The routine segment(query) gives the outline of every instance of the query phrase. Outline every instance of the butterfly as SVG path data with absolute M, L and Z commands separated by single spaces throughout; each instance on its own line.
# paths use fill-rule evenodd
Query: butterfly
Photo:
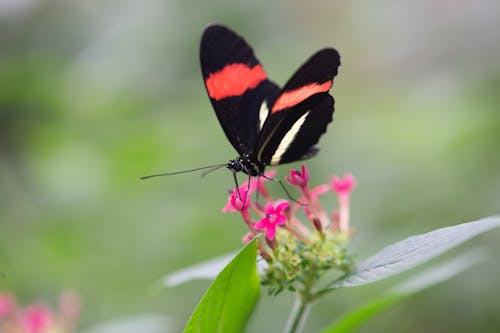
M 332 120 L 334 111 L 334 99 L 329 93 L 340 64 L 340 55 L 334 48 L 325 48 L 316 52 L 297 70 L 282 88 L 270 80 L 249 44 L 239 35 L 223 25 L 214 24 L 207 27 L 203 33 L 200 46 L 200 61 L 204 84 L 218 120 L 229 141 L 239 154 L 237 158 L 229 161 L 225 166 L 235 173 L 242 172 L 250 176 L 262 176 L 266 167 L 307 159 L 315 156 L 318 152 L 316 145 Z
M 140 179 L 191 172 L 206 169 L 214 170 L 224 166 L 231 170 L 237 185 L 236 172 L 242 172 L 251 177 L 265 176 L 264 171 L 267 166 L 273 166 L 310 158 L 319 153 L 316 145 L 332 120 L 334 111 L 334 99 L 329 93 L 340 64 L 340 56 L 334 48 L 321 49 L 311 56 L 295 73 L 282 88 L 268 79 L 267 74 L 255 56 L 252 48 L 243 38 L 230 29 L 222 25 L 215 24 L 207 27 L 203 33 L 200 46 L 200 60 L 202 75 L 207 92 L 221 126 L 230 142 L 239 154 L 237 158 L 225 163 L 176 172 L 156 174 L 143 177 Z

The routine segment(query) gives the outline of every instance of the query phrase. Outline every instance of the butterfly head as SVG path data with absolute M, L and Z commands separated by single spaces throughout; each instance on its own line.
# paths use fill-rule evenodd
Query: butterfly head
M 247 154 L 243 154 L 243 155 L 236 159 L 230 160 L 227 164 L 227 168 L 234 172 L 242 172 L 250 176 L 254 176 L 255 177 L 263 174 L 265 166 L 256 159 L 251 156 L 252 155 Z

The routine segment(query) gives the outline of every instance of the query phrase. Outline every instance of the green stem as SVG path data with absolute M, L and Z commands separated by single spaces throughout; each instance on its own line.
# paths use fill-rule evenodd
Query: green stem
M 284 333 L 300 333 L 304 325 L 310 310 L 311 304 L 308 299 L 308 298 L 298 293 L 290 315 L 287 324 L 285 328 Z

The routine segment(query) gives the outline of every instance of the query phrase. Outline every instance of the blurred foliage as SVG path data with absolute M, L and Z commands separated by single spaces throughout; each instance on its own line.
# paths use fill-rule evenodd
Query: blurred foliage
M 314 180 L 350 170 L 360 181 L 353 198 L 353 224 L 358 231 L 352 249 L 363 257 L 405 236 L 498 213 L 500 198 L 500 96 L 497 89 L 500 83 L 500 5 L 494 0 L 341 2 L 311 1 L 226 1 L 134 0 L 112 1 L 1 0 L 0 13 L 0 289 L 12 290 L 22 298 L 53 297 L 66 287 L 79 291 L 84 301 L 82 327 L 117 316 L 146 312 L 171 313 L 181 328 L 208 285 L 203 283 L 172 290 L 162 289 L 161 278 L 166 272 L 242 247 L 240 238 L 245 228 L 236 217 L 219 213 L 226 200 L 226 188 L 232 187 L 232 177 L 222 170 L 203 179 L 194 174 L 139 182 L 140 175 L 178 170 L 227 161 L 235 156 L 214 116 L 203 86 L 197 58 L 200 34 L 208 23 L 221 22 L 241 33 L 254 47 L 268 74 L 281 85 L 311 53 L 323 46 L 335 46 L 342 54 L 342 66 L 333 91 L 336 101 L 336 119 L 320 143 L 323 152 L 308 163 Z M 493 261 L 443 286 L 424 293 L 370 322 L 362 331 L 495 332 L 500 331 L 500 304 L 495 293 L 500 267 Z M 384 283 L 343 291 L 317 304 L 306 331 L 322 328 L 349 308 L 389 288 L 392 283 Z M 292 295 L 275 298 L 264 297 L 251 324 L 251 332 L 281 330 L 288 314 Z M 492 252 L 499 251 L 498 232 L 480 239 Z M 282 175 L 290 168 L 285 166 L 279 168 Z

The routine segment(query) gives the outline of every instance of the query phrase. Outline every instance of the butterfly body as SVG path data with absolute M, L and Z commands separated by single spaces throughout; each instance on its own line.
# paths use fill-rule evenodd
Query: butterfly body
M 255 176 L 253 177 L 259 176 L 263 174 L 266 166 L 256 159 L 255 157 L 248 154 L 243 154 L 243 155 L 235 159 L 228 161 L 227 168 L 234 172 L 242 172 L 250 176 Z
M 301 66 L 282 89 L 269 79 L 262 66 L 256 58 L 252 49 L 245 40 L 227 27 L 220 25 L 211 25 L 204 30 L 200 47 L 200 62 L 205 86 L 213 107 L 220 123 L 228 139 L 240 156 L 228 162 L 226 166 L 234 172 L 242 172 L 251 176 L 263 175 L 266 166 L 283 164 L 309 158 L 315 155 L 319 149 L 315 146 L 333 118 L 334 106 L 334 99 L 329 93 L 340 63 L 340 57 L 337 51 L 331 48 L 326 48 L 317 52 Z

